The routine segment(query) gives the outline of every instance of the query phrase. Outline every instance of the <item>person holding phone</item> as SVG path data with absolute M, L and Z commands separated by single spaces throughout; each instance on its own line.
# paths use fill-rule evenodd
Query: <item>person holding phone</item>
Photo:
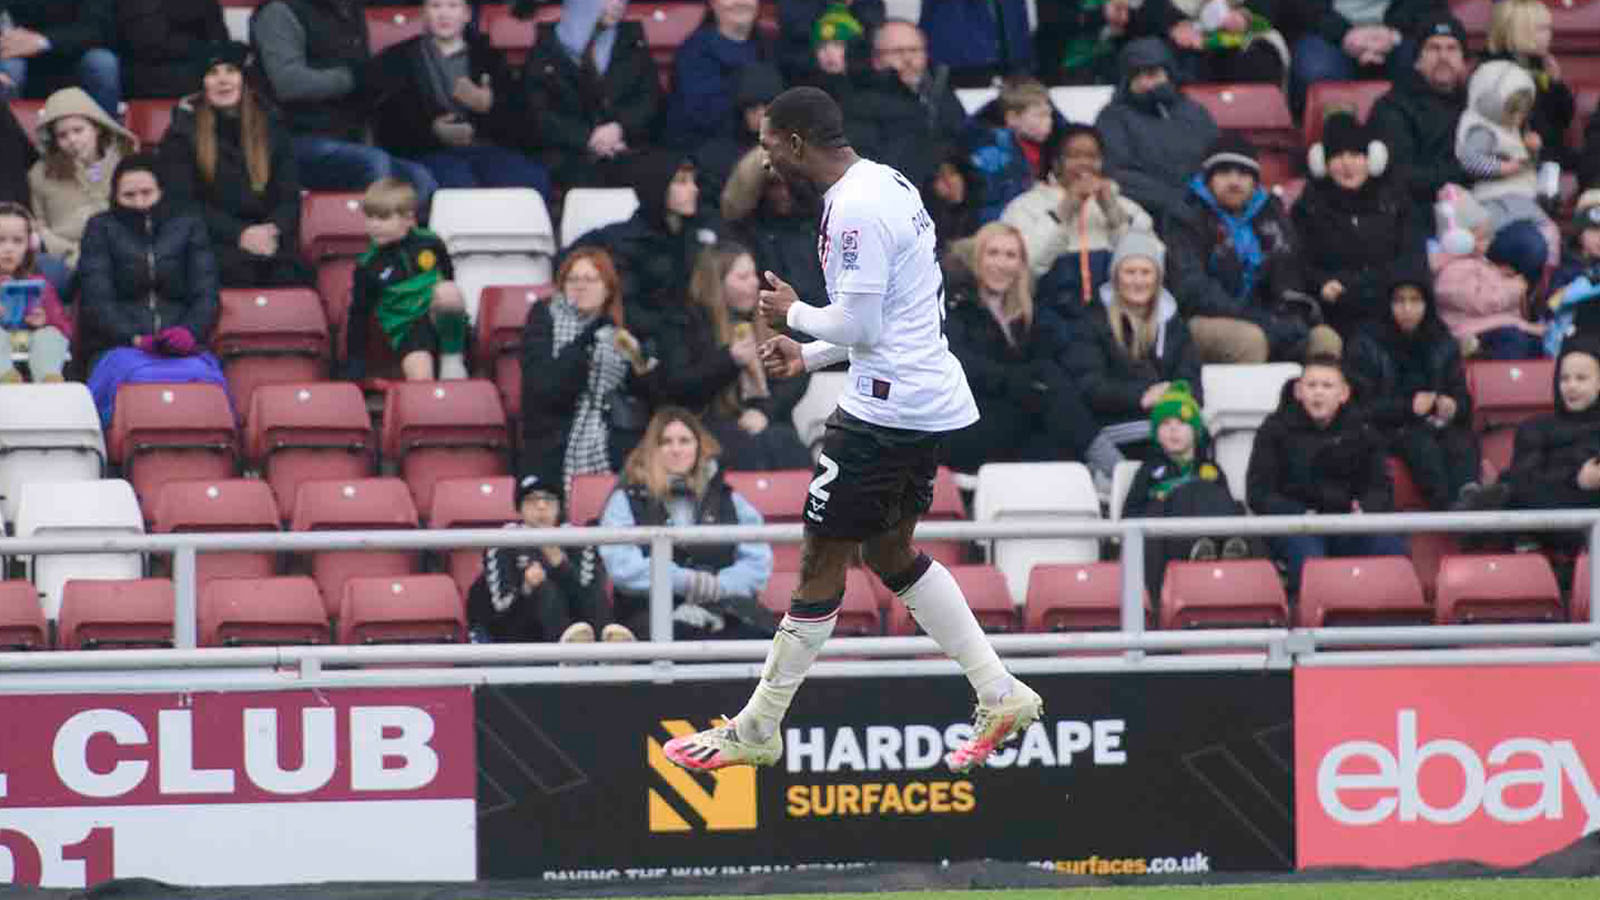
M 67 360 L 73 328 L 53 285 L 40 274 L 37 265 L 38 240 L 32 215 L 26 207 L 14 202 L 0 202 L 0 367 L 0 384 L 20 383 L 25 379 L 15 365 L 18 352 L 25 351 L 30 375 L 35 382 L 59 382 L 64 380 L 63 369 Z

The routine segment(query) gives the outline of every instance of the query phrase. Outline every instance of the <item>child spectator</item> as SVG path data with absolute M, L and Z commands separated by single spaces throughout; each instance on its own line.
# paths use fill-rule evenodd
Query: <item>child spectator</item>
M 1454 184 L 1441 189 L 1435 212 L 1438 241 L 1430 244 L 1429 263 L 1434 276 L 1434 289 L 1439 315 L 1462 345 L 1463 356 L 1496 359 L 1536 358 L 1541 352 L 1541 327 L 1528 321 L 1523 314 L 1531 280 L 1510 263 L 1516 249 L 1525 249 L 1530 241 L 1518 241 L 1514 235 L 1534 229 L 1530 223 L 1520 222 L 1506 227 L 1514 237 L 1505 240 L 1493 235 L 1488 214 L 1469 193 Z M 1520 262 L 1529 275 L 1542 269 L 1542 260 L 1534 253 Z
M 1486 60 L 1509 60 L 1524 69 L 1532 78 L 1536 92 L 1527 125 L 1531 132 L 1540 136 L 1540 147 L 1535 150 L 1535 156 L 1570 167 L 1573 156 L 1566 146 L 1566 134 L 1575 114 L 1575 103 L 1572 91 L 1561 79 L 1561 69 L 1549 49 L 1553 33 L 1551 11 L 1541 0 L 1500 0 L 1491 7 Z
M 1455 152 L 1464 170 L 1475 180 L 1472 193 L 1489 215 L 1490 225 L 1496 236 L 1513 222 L 1526 221 L 1537 227 L 1537 234 L 1526 230 L 1514 231 L 1517 255 L 1544 259 L 1553 266 L 1559 246 L 1558 230 L 1539 205 L 1538 155 L 1543 141 L 1528 125 L 1536 90 L 1531 76 L 1513 61 L 1497 60 L 1481 64 L 1468 82 L 1468 104 L 1458 124 Z M 1529 285 L 1538 284 L 1539 278 L 1532 278 Z
M 1001 127 L 975 123 L 968 141 L 971 167 L 978 181 L 978 225 L 998 219 L 1009 202 L 1033 186 L 1040 172 L 1044 146 L 1052 131 L 1054 111 L 1046 88 L 1037 80 L 1030 78 L 1012 78 L 1004 82 L 997 100 L 1003 123 Z
M 368 317 L 374 316 L 392 348 L 400 354 L 403 373 L 407 380 L 432 380 L 436 354 L 440 379 L 467 378 L 464 355 L 468 329 L 464 301 L 453 279 L 453 267 L 442 239 L 417 224 L 418 198 L 416 189 L 406 181 L 390 178 L 375 182 L 363 195 L 362 206 L 371 245 L 359 258 L 353 277 L 351 304 L 347 321 L 347 377 L 358 379 L 365 376 Z
M 1600 303 L 1593 302 L 1600 299 L 1600 191 L 1590 190 L 1579 197 L 1573 223 L 1572 240 L 1562 263 L 1549 281 L 1552 292 L 1547 305 L 1549 318 L 1544 339 L 1545 354 L 1553 357 L 1558 355 L 1563 341 L 1575 334 L 1600 336 Z
M 1150 434 L 1149 413 L 1174 382 L 1199 383 L 1200 365 L 1188 328 L 1178 313 L 1178 303 L 1162 284 L 1166 250 L 1158 239 L 1146 232 L 1132 230 L 1117 245 L 1108 282 L 1100 287 L 1100 301 L 1071 323 L 1064 361 L 1076 389 L 1081 391 L 1096 420 L 1098 430 L 1088 449 L 1088 463 L 1100 478 L 1107 481 L 1129 447 L 1145 447 Z
M 1337 358 L 1311 357 L 1282 405 L 1264 421 L 1255 438 L 1247 474 L 1247 500 L 1253 513 L 1265 515 L 1332 514 L 1391 511 L 1392 490 L 1386 466 L 1386 445 L 1351 401 L 1351 386 Z M 1334 556 L 1407 555 L 1407 541 L 1400 536 L 1376 534 L 1323 535 L 1305 534 L 1269 537 L 1272 553 L 1287 564 L 1290 593 L 1297 593 L 1304 561 L 1308 558 Z
M 859 61 L 860 48 L 864 47 L 865 31 L 862 24 L 853 13 L 855 9 L 849 4 L 834 3 L 829 5 L 815 21 L 811 30 L 810 43 L 814 70 L 795 74 L 804 77 L 822 75 L 819 85 L 848 87 L 848 74 L 853 61 Z
M 1348 346 L 1347 363 L 1369 418 L 1390 449 L 1406 463 L 1430 510 L 1472 506 L 1481 491 L 1499 492 L 1498 486 L 1483 489 L 1478 483 L 1480 460 L 1478 441 L 1471 427 L 1471 404 L 1458 344 L 1437 315 L 1427 274 L 1402 271 L 1390 281 L 1388 316 L 1367 324 Z
M 1600 371 L 1600 341 L 1584 335 L 1564 342 L 1557 364 L 1554 388 L 1555 412 L 1526 421 L 1517 427 L 1511 466 L 1504 479 L 1509 486 L 1509 506 L 1514 509 L 1528 510 L 1600 508 Z M 1581 534 L 1545 532 L 1536 541 L 1562 554 L 1575 554 L 1584 544 Z
M 1206 517 L 1244 515 L 1244 509 L 1232 496 L 1225 474 L 1211 459 L 1209 432 L 1187 381 L 1173 381 L 1149 409 L 1149 439 L 1156 449 L 1151 458 L 1139 466 L 1122 508 L 1122 518 Z M 1168 562 L 1175 560 L 1237 559 L 1254 555 L 1249 541 L 1237 535 L 1219 539 L 1207 536 L 1198 538 L 1147 538 L 1145 550 L 1146 587 L 1153 596 L 1159 596 Z
M 7 320 L 15 296 L 21 320 L 8 331 L 0 330 L 0 383 L 16 383 L 24 380 L 12 362 L 13 349 L 26 348 L 30 375 L 34 382 L 58 382 L 63 380 L 63 371 L 74 329 L 54 287 L 36 268 L 36 239 L 32 216 L 23 205 L 4 200 L 0 205 L 0 290 L 6 301 Z M 5 287 L 16 289 L 15 295 Z
M 780 0 L 777 5 L 779 29 L 779 61 L 786 80 L 792 84 L 809 84 L 824 87 L 817 79 L 818 74 L 832 74 L 836 64 L 840 75 L 847 70 L 864 68 L 869 60 L 870 48 L 863 39 L 885 22 L 886 14 L 884 0 Z M 836 48 L 824 49 L 830 44 L 837 44 Z
M 139 147 L 137 138 L 108 115 L 84 90 L 68 87 L 49 96 L 41 113 L 37 134 L 44 153 L 27 174 L 34 215 L 44 251 L 63 258 L 69 266 L 76 266 L 87 220 L 111 206 L 111 176 L 121 161 Z
M 595 547 L 567 548 L 547 545 L 492 548 L 484 551 L 484 570 L 471 586 L 467 598 L 468 616 L 474 641 L 536 642 L 541 641 L 594 642 L 597 635 L 605 642 L 633 641 L 636 636 L 623 625 L 606 622 L 609 610 L 598 552 Z M 522 521 L 506 525 L 511 530 L 558 528 L 562 522 L 564 492 L 560 480 L 529 473 L 517 482 L 515 501 Z
M 1364 323 L 1387 318 L 1387 298 L 1384 293 L 1386 274 L 1396 263 L 1421 264 L 1422 240 L 1412 221 L 1412 205 L 1394 181 L 1387 176 L 1388 149 L 1348 112 L 1338 111 L 1325 120 L 1322 141 L 1308 152 L 1308 167 L 1312 178 L 1293 209 L 1293 220 L 1303 245 L 1309 287 L 1321 304 L 1325 320 L 1345 338 L 1353 337 Z

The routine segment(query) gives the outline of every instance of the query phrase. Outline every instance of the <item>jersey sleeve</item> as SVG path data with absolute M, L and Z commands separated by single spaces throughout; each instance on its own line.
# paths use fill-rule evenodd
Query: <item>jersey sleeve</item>
M 892 245 L 886 223 L 879 217 L 859 214 L 829 216 L 824 266 L 831 301 L 843 294 L 882 294 L 886 292 Z

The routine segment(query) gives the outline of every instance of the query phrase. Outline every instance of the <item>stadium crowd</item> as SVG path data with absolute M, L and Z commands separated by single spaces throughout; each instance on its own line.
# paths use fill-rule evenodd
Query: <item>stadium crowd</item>
M 1551 12 L 1540 0 L 1496 0 L 1482 56 L 1443 0 L 1039 0 L 1032 32 L 1024 0 L 923 0 L 919 23 L 891 18 L 882 0 L 778 0 L 771 20 L 756 0 L 706 0 L 704 17 L 662 73 L 626 0 L 561 0 L 519 65 L 491 43 L 470 0 L 424 0 L 421 34 L 372 53 L 363 0 L 259 0 L 244 44 L 230 41 L 218 0 L 12 0 L 0 4 L 0 94 L 45 100 L 36 122 L 0 115 L 0 279 L 8 283 L 6 337 L 23 349 L 0 382 L 86 380 L 108 424 L 120 384 L 227 380 L 209 342 L 223 287 L 317 286 L 319 272 L 298 241 L 302 191 L 360 191 L 371 245 L 355 266 L 334 377 L 466 378 L 473 332 L 445 243 L 427 228 L 431 197 L 442 188 L 531 187 L 555 210 L 574 187 L 632 187 L 638 211 L 580 237 L 557 258 L 553 298 L 531 307 L 523 339 L 517 502 L 527 528 L 558 525 L 575 478 L 600 471 L 621 476 L 599 523 L 755 523 L 762 518 L 723 473 L 808 468 L 812 459 L 790 420 L 806 379 L 768 379 L 756 350 L 775 330 L 756 314 L 756 294 L 771 271 L 816 305 L 828 302 L 817 255 L 820 199 L 766 171 L 757 141 L 766 105 L 788 85 L 817 85 L 839 100 L 853 147 L 913 181 L 938 227 L 945 269 L 946 337 L 965 369 L 984 418 L 947 442 L 947 465 L 961 473 L 998 461 L 1084 461 L 1107 493 L 1118 462 L 1140 460 L 1125 514 L 1148 516 L 1377 512 L 1395 508 L 1387 457 L 1402 459 L 1430 509 L 1600 507 L 1600 269 L 1600 117 L 1575 141 L 1576 92 L 1552 52 Z M 643 625 L 650 564 L 644 549 L 614 546 L 584 553 L 491 551 L 468 607 L 482 639 L 628 640 Z M 1286 174 L 1246 132 L 1224 130 L 1182 87 L 1208 81 L 1275 85 L 1302 116 L 1313 84 L 1358 79 L 1392 82 L 1368 113 L 1336 103 L 1305 124 L 1317 135 Z M 755 600 L 775 568 L 765 544 L 688 551 L 672 563 L 677 627 L 684 636 L 771 634 Z M 1204 364 L 1303 362 L 1257 436 L 1240 505 L 1214 460 L 1201 409 Z M 1557 359 L 1552 413 L 1522 425 L 1505 472 L 1483 460 L 1464 371 L 1468 360 Z M 1404 538 L 1242 540 L 1221 535 L 1151 550 L 1152 585 L 1168 559 L 1274 555 L 1293 590 L 1306 557 L 1406 552 Z M 1060 85 L 1112 85 L 1114 94 L 1092 123 L 1064 119 L 1048 89 Z M 123 99 L 172 98 L 172 124 L 145 147 L 125 123 Z M 990 84 L 998 95 L 969 116 L 955 91 Z M 596 588 L 608 576 L 616 598 L 609 608 Z

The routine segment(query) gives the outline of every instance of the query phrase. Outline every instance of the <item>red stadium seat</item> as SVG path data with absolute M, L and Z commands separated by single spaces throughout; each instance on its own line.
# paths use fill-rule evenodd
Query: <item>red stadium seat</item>
M 1017 631 L 1017 612 L 1004 577 L 997 568 L 987 565 L 956 565 L 949 568 L 983 630 L 990 633 L 1008 633 Z M 910 612 L 897 596 L 892 596 L 889 605 L 889 635 L 914 635 L 920 632 Z
M 421 34 L 423 30 L 422 10 L 421 6 L 409 7 L 386 7 L 366 8 L 367 38 L 371 54 L 375 56 L 390 47 Z
M 430 509 L 434 483 L 443 478 L 484 478 L 506 474 L 510 449 L 509 432 L 498 392 L 491 382 L 479 380 L 440 382 L 399 382 L 390 386 L 386 398 L 382 448 L 386 460 L 399 466 L 399 473 L 410 487 L 419 509 Z
M 1575 567 L 1571 592 L 1570 617 L 1572 622 L 1585 623 L 1590 621 L 1592 596 L 1590 588 L 1590 556 L 1586 553 L 1578 557 Z
M 323 602 L 314 581 L 306 576 L 221 579 L 204 585 L 200 593 L 198 615 L 199 642 L 201 646 L 263 646 L 325 644 L 330 641 L 330 628 Z
M 1089 631 L 1115 631 L 1121 629 L 1122 566 L 1117 562 L 1036 564 L 1030 572 L 1024 612 L 1025 631 L 1032 632 Z M 1143 598 L 1147 621 L 1150 609 L 1150 597 L 1147 589 Z
M 515 506 L 515 480 L 509 476 L 489 478 L 444 479 L 436 483 L 428 518 L 428 527 L 436 529 L 465 528 L 497 528 L 511 522 L 520 521 L 520 515 Z M 483 552 L 478 549 L 448 550 L 448 570 L 464 597 L 482 569 Z
M 1538 553 L 1449 556 L 1443 559 L 1439 570 L 1435 605 L 1437 622 L 1441 624 L 1463 624 L 1509 622 L 1552 622 L 1565 620 L 1565 609 L 1560 589 L 1548 560 Z
M 863 570 L 851 569 L 847 575 L 845 593 L 834 631 L 834 636 L 879 636 L 883 633 L 882 614 L 870 576 Z M 760 598 L 762 604 L 780 618 L 788 612 L 793 595 L 799 584 L 799 572 L 775 571 L 769 580 Z
M 1406 463 L 1400 458 L 1391 456 L 1386 459 L 1388 473 L 1392 483 L 1392 494 L 1395 511 L 1429 511 L 1426 503 Z
M 725 476 L 728 485 L 753 505 L 767 524 L 801 524 L 809 485 L 813 477 L 812 471 L 807 469 L 766 471 L 729 471 Z M 799 571 L 803 544 L 796 542 L 776 542 L 771 545 L 774 555 L 774 571 Z
M 214 532 L 272 532 L 280 529 L 277 503 L 267 482 L 251 479 L 231 479 L 216 481 L 176 481 L 165 484 L 155 499 L 151 533 Z M 197 579 L 201 585 L 215 578 L 265 578 L 276 574 L 277 555 L 269 551 L 254 552 L 198 553 L 196 560 Z
M 278 289 L 227 289 L 220 292 L 220 311 L 212 346 L 222 363 L 236 407 L 244 414 L 249 411 L 251 394 L 258 385 L 319 381 L 327 377 L 330 345 L 328 325 L 320 297 L 310 288 L 282 288 Z
M 346 583 L 340 607 L 339 636 L 342 644 L 423 643 L 460 643 L 465 641 L 467 629 L 463 603 L 451 579 L 446 575 L 431 574 L 402 577 L 356 577 Z
M 31 100 L 21 99 L 14 99 L 9 102 L 9 108 L 11 113 L 36 147 L 40 146 L 38 131 L 39 124 L 45 101 L 38 99 Z
M 1554 360 L 1547 359 L 1509 361 L 1479 360 L 1469 362 L 1466 368 L 1467 385 L 1473 400 L 1474 427 L 1481 432 L 1498 427 L 1515 425 L 1532 417 L 1552 412 L 1554 408 Z
M 86 650 L 119 647 L 172 647 L 175 596 L 172 582 L 166 579 L 104 580 L 73 579 L 65 582 L 58 625 L 59 633 L 58 645 L 61 649 Z
M 169 481 L 232 478 L 237 471 L 238 447 L 235 416 L 226 391 L 217 385 L 203 383 L 124 384 L 118 389 L 108 449 L 110 460 L 121 465 L 125 477 L 131 482 L 148 518 L 161 485 Z
M 1281 151 L 1299 155 L 1301 136 L 1299 130 L 1295 128 L 1288 104 L 1282 92 L 1276 85 L 1261 83 L 1187 84 L 1181 89 L 1186 96 L 1205 107 L 1222 130 L 1238 132 L 1249 139 L 1260 151 Z M 1264 170 L 1263 182 L 1277 183 L 1267 177 Z
M 476 356 L 479 374 L 493 379 L 501 394 L 503 406 L 512 420 L 519 419 L 521 410 L 522 370 L 520 355 L 522 335 L 531 306 L 553 295 L 554 286 L 547 285 L 489 286 L 482 289 L 479 301 Z
M 706 7 L 696 3 L 673 2 L 667 0 L 663 2 L 631 2 L 624 18 L 641 22 L 648 47 L 658 67 L 664 72 L 671 71 L 677 48 L 692 34 L 709 15 Z
M 1289 620 L 1287 599 L 1276 569 L 1270 561 L 1262 559 L 1202 562 L 1175 561 L 1168 564 L 1163 584 L 1161 600 L 1161 626 L 1166 629 L 1246 627 L 1287 627 Z
M 36 589 L 30 582 L 17 580 L 0 581 L 0 651 L 49 649 L 48 625 Z
M 1376 100 L 1390 91 L 1391 82 L 1383 80 L 1367 80 L 1363 81 L 1324 81 L 1311 84 L 1307 92 L 1305 109 L 1303 114 L 1304 144 L 1308 149 L 1320 140 L 1324 119 L 1334 109 L 1339 107 L 1352 108 L 1359 121 L 1365 123 Z
M 127 100 L 127 109 L 125 115 L 125 125 L 138 137 L 143 149 L 152 150 L 159 144 L 171 121 L 176 101 L 172 99 Z
M 509 4 L 494 4 L 482 7 L 479 29 L 488 39 L 492 47 L 504 55 L 510 65 L 521 68 L 536 41 L 536 32 L 538 21 L 558 21 L 560 5 L 541 6 L 537 19 L 518 19 L 512 16 Z
M 323 192 L 312 191 L 302 194 L 300 224 L 300 244 L 302 253 L 308 261 L 317 265 L 327 258 L 356 256 L 368 250 L 370 239 L 366 233 L 365 218 L 361 205 L 362 195 L 358 192 Z
M 610 473 L 593 473 L 574 477 L 572 487 L 567 498 L 567 516 L 570 523 L 577 526 L 587 526 L 597 524 L 607 502 L 617 483 L 617 476 Z
M 292 524 L 292 531 L 407 530 L 419 527 L 418 515 L 404 482 L 394 478 L 372 478 L 346 481 L 311 481 L 300 484 Z M 393 577 L 412 574 L 420 569 L 419 553 L 407 550 L 381 551 L 325 551 L 312 554 L 310 569 L 330 616 L 338 612 L 346 580 L 355 577 Z
M 308 384 L 261 386 L 253 394 L 246 439 L 246 455 L 252 467 L 260 471 L 276 495 L 280 515 L 285 521 L 293 517 L 299 485 L 304 481 L 365 478 L 375 470 L 376 444 L 364 398 L 359 388 L 343 381 Z
M 1433 611 L 1424 598 L 1421 584 L 1409 559 L 1405 557 L 1353 557 L 1308 559 L 1304 565 L 1297 611 L 1299 626 L 1309 628 L 1360 625 L 1425 625 L 1433 623 Z

